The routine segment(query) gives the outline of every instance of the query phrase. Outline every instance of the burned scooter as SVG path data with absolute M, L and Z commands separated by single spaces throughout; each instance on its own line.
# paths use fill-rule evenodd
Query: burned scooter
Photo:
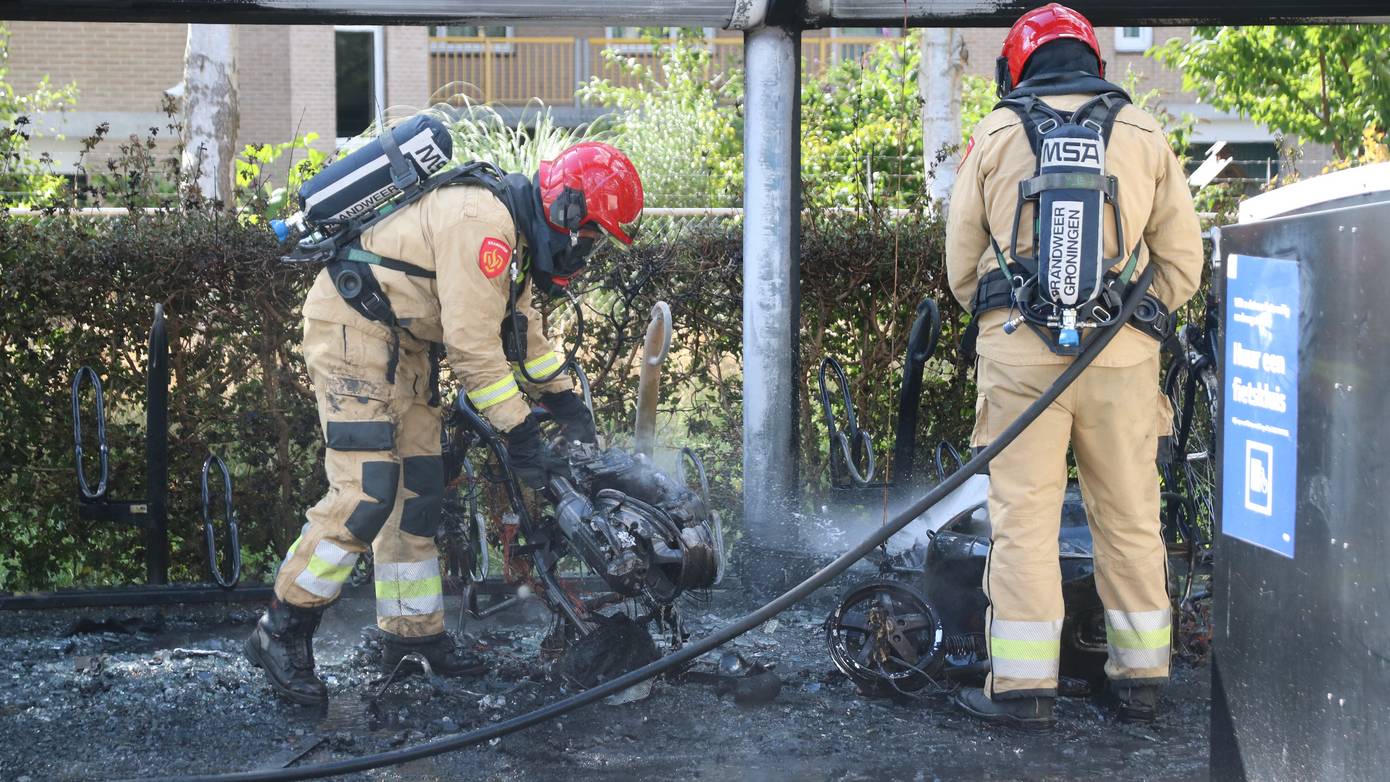
M 825 622 L 825 638 L 834 664 L 868 693 L 910 694 L 980 679 L 989 669 L 982 583 L 991 537 L 986 497 L 988 482 L 977 477 L 961 488 L 954 512 L 922 518 L 898 535 L 898 548 L 883 547 L 875 559 L 880 575 L 850 587 Z M 940 335 L 940 315 L 934 302 L 926 299 L 919 306 L 910 335 L 899 402 L 894 449 L 895 476 L 891 482 L 876 482 L 871 436 L 859 426 L 843 368 L 834 358 L 824 358 L 819 374 L 820 400 L 829 437 L 832 490 L 840 502 L 870 505 L 893 500 L 933 479 L 938 483 L 964 462 L 959 452 L 946 440 L 933 448 L 935 475 L 918 474 L 916 433 L 925 365 L 934 352 Z M 1071 485 L 1064 501 L 1059 542 L 1065 612 L 1062 642 L 1063 673 L 1090 679 L 1098 675 L 1107 654 L 1103 608 L 1096 589 L 1091 537 L 1079 491 Z M 848 425 L 844 430 L 836 425 L 827 380 L 833 374 Z
M 691 464 L 699 491 L 655 468 L 648 454 L 555 439 L 567 469 L 553 476 L 532 504 L 508 463 L 504 439 L 461 395 L 446 419 L 444 456 L 449 487 L 445 510 L 446 535 L 453 529 L 447 572 L 464 594 L 466 609 L 473 618 L 485 618 L 532 595 L 541 599 L 557 620 L 542 649 L 556 656 L 557 671 L 571 684 L 587 687 L 659 657 L 653 633 L 672 651 L 688 639 L 677 605 L 683 596 L 700 597 L 718 582 L 723 572 L 722 532 L 717 514 L 709 507 L 707 478 L 697 454 L 685 448 L 682 465 Z M 477 587 L 488 575 L 490 549 L 501 551 L 503 581 L 515 590 L 515 596 L 480 611 Z M 486 521 L 478 511 L 479 487 L 490 483 L 503 491 L 506 507 Z M 665 338 L 657 334 L 657 367 L 669 344 L 670 316 L 663 304 L 654 314 L 654 330 L 663 310 Z M 560 568 L 562 561 L 577 561 L 591 576 L 580 589 Z M 481 447 L 494 457 L 479 475 L 469 454 Z M 550 417 L 542 408 L 535 411 L 544 428 Z M 574 367 L 588 401 L 587 379 Z M 653 361 L 652 336 L 649 330 L 647 361 Z M 627 610 L 604 611 L 618 605 Z

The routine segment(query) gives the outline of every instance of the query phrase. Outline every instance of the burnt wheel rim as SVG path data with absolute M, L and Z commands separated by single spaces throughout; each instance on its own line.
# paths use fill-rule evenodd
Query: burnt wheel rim
M 825 629 L 830 654 L 839 669 L 858 684 L 872 688 L 912 692 L 927 687 L 944 664 L 943 631 L 938 614 L 922 596 L 906 584 L 889 580 L 876 580 L 859 585 L 851 590 L 827 619 Z

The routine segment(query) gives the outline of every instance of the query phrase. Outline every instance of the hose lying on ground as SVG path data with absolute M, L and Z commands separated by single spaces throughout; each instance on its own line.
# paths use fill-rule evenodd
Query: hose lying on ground
M 327 777 L 389 766 L 449 752 L 502 737 L 559 716 L 623 690 L 694 659 L 763 624 L 835 578 L 980 471 L 1070 386 L 1130 319 L 1152 281 L 1154 268 L 1151 263 L 1132 287 L 1114 326 L 1103 328 L 1039 399 L 1029 406 L 1001 435 L 955 472 L 852 549 L 844 553 L 799 584 L 753 612 L 667 656 L 597 686 L 534 710 L 464 734 L 446 737 L 412 747 L 296 768 L 239 772 L 199 776 L 165 777 L 166 782 L 277 782 Z

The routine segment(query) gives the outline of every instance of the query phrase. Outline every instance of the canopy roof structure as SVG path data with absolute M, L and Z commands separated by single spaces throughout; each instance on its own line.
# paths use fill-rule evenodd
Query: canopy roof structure
M 523 23 L 529 21 L 562 19 L 573 22 L 632 23 L 745 30 L 769 23 L 798 28 L 889 25 L 977 27 L 1008 26 L 1024 11 L 1040 3 L 1021 0 L 622 0 L 531 0 L 468 2 L 457 0 L 0 0 L 0 19 L 78 21 L 201 22 L 263 24 L 367 24 Z M 1390 12 L 1382 0 L 1233 0 L 1219 4 L 1205 0 L 1157 0 L 1117 2 L 1075 0 L 1069 3 L 1097 25 L 1151 25 L 1316 23 L 1359 21 L 1390 21 Z

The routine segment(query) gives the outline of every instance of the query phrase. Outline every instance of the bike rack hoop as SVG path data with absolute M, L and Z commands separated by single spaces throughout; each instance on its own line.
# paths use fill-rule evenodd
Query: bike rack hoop
M 84 365 L 77 371 L 72 385 L 71 398 L 76 469 L 81 497 L 85 500 L 101 500 L 107 494 L 109 475 L 109 450 L 106 435 L 103 386 L 97 373 L 92 367 Z M 80 395 L 84 379 L 88 380 L 94 389 L 99 461 L 99 480 L 95 491 L 90 486 L 85 475 L 81 418 Z
M 219 456 L 209 453 L 203 464 L 201 474 L 201 490 L 202 512 L 209 568 L 212 578 L 224 589 L 234 589 L 240 579 L 242 561 L 239 546 L 239 529 L 234 509 L 231 477 L 228 468 Z M 223 487 L 223 509 L 228 532 L 227 550 L 219 557 L 211 508 L 210 471 L 213 464 L 221 472 Z M 230 572 L 224 576 L 222 567 L 230 558 Z

